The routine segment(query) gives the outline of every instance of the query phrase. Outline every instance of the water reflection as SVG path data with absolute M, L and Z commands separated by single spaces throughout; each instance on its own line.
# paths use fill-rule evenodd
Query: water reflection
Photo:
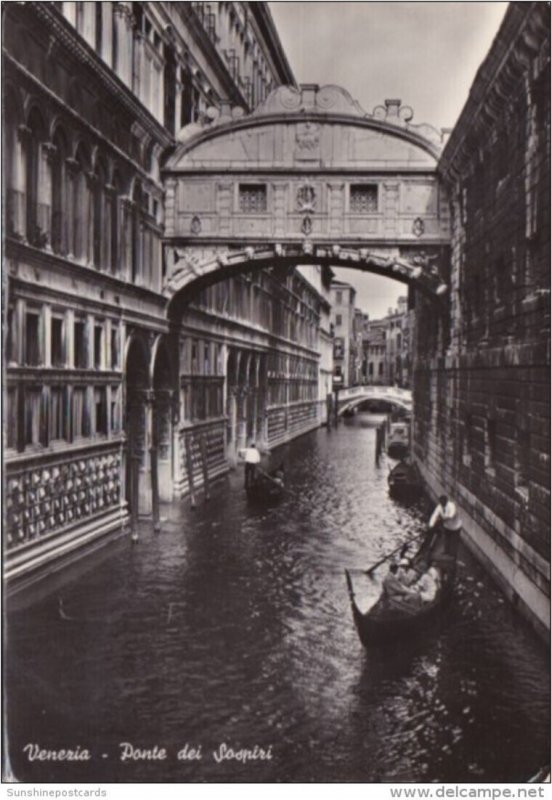
M 11 756 L 17 776 L 28 780 L 299 781 L 459 780 L 527 780 L 548 755 L 548 664 L 542 648 L 517 620 L 484 573 L 465 555 L 455 600 L 438 629 L 408 642 L 364 652 L 353 626 L 343 573 L 345 567 L 365 568 L 424 527 L 427 509 L 403 507 L 387 497 L 387 460 L 376 466 L 374 419 L 359 414 L 336 432 L 318 431 L 288 446 L 277 458 L 286 457 L 290 491 L 280 505 L 266 510 L 246 504 L 241 475 L 233 474 L 210 503 L 191 512 L 185 503 L 171 507 L 161 535 L 143 534 L 139 546 L 119 542 L 77 579 L 67 572 L 64 584 L 14 607 L 9 621 L 8 700 Z M 30 739 L 46 747 L 89 746 L 95 759 L 89 764 L 28 763 L 20 749 Z M 235 761 L 214 762 L 211 752 L 223 742 L 235 747 L 273 747 L 273 759 L 243 766 Z M 164 745 L 171 756 L 164 764 L 119 762 L 119 742 L 130 740 L 141 746 Z M 179 763 L 175 754 L 187 743 L 203 747 L 203 760 Z M 368 603 L 377 592 L 377 581 L 359 577 L 355 587 Z

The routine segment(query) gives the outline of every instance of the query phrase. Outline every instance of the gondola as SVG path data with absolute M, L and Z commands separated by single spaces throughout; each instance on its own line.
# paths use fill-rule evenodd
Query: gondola
M 367 648 L 375 644 L 400 641 L 401 638 L 409 637 L 430 626 L 436 621 L 450 600 L 453 592 L 456 570 L 456 559 L 454 555 L 445 554 L 441 534 L 428 534 L 422 545 L 412 560 L 412 566 L 422 574 L 429 560 L 441 571 L 441 585 L 433 602 L 422 605 L 419 609 L 390 607 L 386 599 L 381 596 L 372 608 L 363 614 L 356 604 L 353 586 L 350 574 L 346 569 L 347 586 L 352 609 L 354 622 L 361 642 Z
M 258 469 L 254 482 L 245 488 L 248 501 L 257 504 L 272 504 L 277 502 L 284 496 L 285 488 L 283 481 L 276 480 L 272 474 L 263 474 Z
M 419 472 L 415 464 L 406 461 L 402 461 L 393 467 L 388 476 L 389 495 L 393 498 L 407 502 L 412 502 L 418 498 L 422 492 L 423 486 Z
M 389 423 L 387 450 L 388 457 L 395 459 L 402 459 L 408 455 L 410 443 L 410 431 L 408 418 L 397 422 L 393 422 Z

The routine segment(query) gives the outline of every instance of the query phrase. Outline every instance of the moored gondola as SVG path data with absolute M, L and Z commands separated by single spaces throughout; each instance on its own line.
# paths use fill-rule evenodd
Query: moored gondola
M 422 481 L 418 470 L 415 464 L 407 460 L 397 463 L 390 472 L 388 478 L 389 493 L 393 498 L 407 502 L 413 502 L 419 497 L 423 489 Z
M 436 621 L 450 600 L 452 595 L 456 571 L 456 559 L 454 555 L 449 555 L 444 552 L 441 536 L 429 534 L 412 560 L 412 567 L 422 575 L 429 563 L 437 567 L 441 576 L 440 585 L 434 600 L 423 603 L 417 608 L 404 605 L 400 607 L 390 604 L 386 597 L 382 594 L 375 604 L 365 613 L 361 612 L 357 605 L 350 572 L 346 570 L 346 578 L 354 621 L 360 640 L 365 647 L 380 643 L 398 641 L 402 638 L 410 636 L 428 627 Z
M 276 473 L 272 474 L 262 472 L 258 469 L 254 482 L 246 487 L 246 494 L 249 501 L 253 503 L 268 504 L 272 504 L 277 502 L 283 497 L 285 490 L 283 479 L 280 476 L 276 477 Z

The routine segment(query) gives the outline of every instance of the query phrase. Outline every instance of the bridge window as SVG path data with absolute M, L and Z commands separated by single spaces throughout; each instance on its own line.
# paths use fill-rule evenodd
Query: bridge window
M 378 210 L 378 186 L 369 184 L 356 184 L 350 186 L 350 204 L 349 209 L 351 213 L 362 214 L 376 213 Z
M 261 213 L 267 211 L 267 189 L 266 184 L 239 184 L 239 210 L 243 213 Z

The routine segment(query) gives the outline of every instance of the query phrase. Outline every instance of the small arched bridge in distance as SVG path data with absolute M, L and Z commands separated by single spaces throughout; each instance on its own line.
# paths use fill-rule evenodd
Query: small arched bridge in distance
M 395 386 L 360 385 L 340 390 L 338 396 L 338 415 L 341 416 L 347 411 L 351 411 L 366 401 L 374 400 L 388 403 L 407 412 L 412 412 L 412 394 L 411 390 L 399 388 Z

